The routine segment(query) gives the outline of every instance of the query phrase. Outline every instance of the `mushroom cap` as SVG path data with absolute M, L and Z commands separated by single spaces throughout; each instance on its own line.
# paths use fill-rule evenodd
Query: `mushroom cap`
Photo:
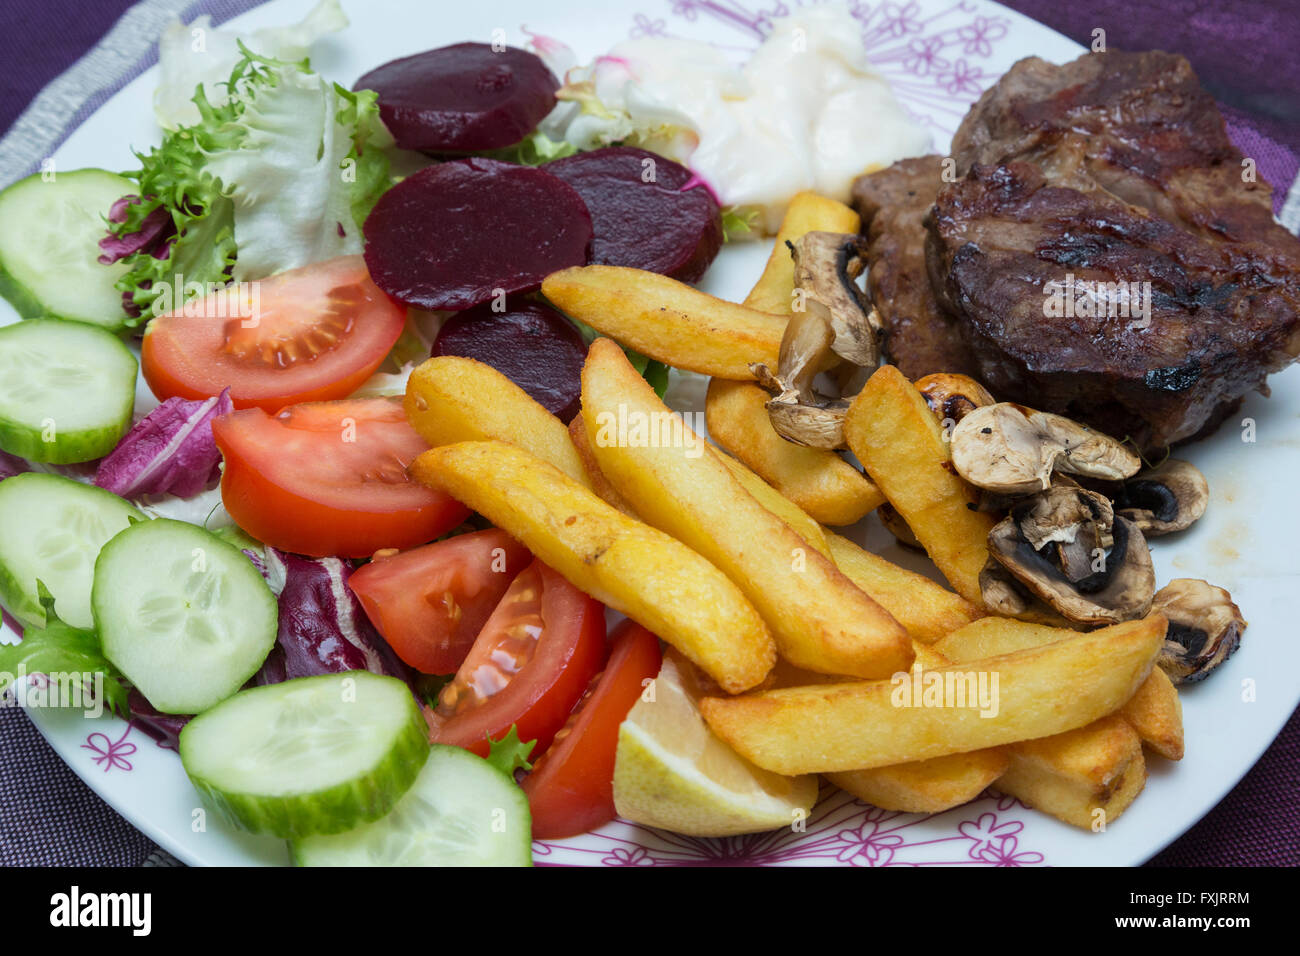
M 1125 482 L 1114 496 L 1116 511 L 1137 524 L 1147 538 L 1184 530 L 1202 517 L 1208 507 L 1209 495 L 1208 483 L 1202 473 L 1191 462 L 1170 458 L 1156 468 L 1143 471 Z
M 1062 416 L 1004 402 L 978 407 L 962 418 L 953 430 L 950 444 L 954 468 L 967 481 L 986 490 L 1008 494 L 1032 494 L 1049 488 L 1053 469 L 1095 478 L 1121 480 L 1137 472 L 1142 462 L 1119 441 Z
M 915 386 L 923 395 L 930 408 L 941 421 L 958 422 L 976 408 L 994 404 L 996 400 L 981 383 L 966 375 L 955 373 L 933 373 L 916 380 Z
M 1155 595 L 1151 608 L 1164 614 L 1169 619 L 1169 627 L 1158 663 L 1175 684 L 1199 682 L 1235 652 L 1247 623 L 1228 591 L 1202 580 L 1183 578 L 1172 580 Z
M 841 400 L 830 401 L 825 404 L 815 405 L 784 401 L 779 397 L 765 403 L 773 429 L 786 440 L 799 445 L 826 450 L 841 450 L 847 447 L 844 431 L 844 421 L 850 404 Z
M 1018 524 L 1021 535 L 1037 553 L 1051 546 L 1061 570 L 1069 580 L 1077 582 L 1089 576 L 1098 551 L 1105 552 L 1113 546 L 1114 513 L 1110 501 L 1101 494 L 1071 484 L 1055 483 L 1048 490 L 1013 505 L 1011 515 Z
M 1041 550 L 1035 549 L 1024 534 L 1023 525 L 1034 522 L 1033 511 L 1040 506 L 1039 495 L 1017 505 L 1009 516 L 993 528 L 988 537 L 990 555 L 1031 592 L 1070 621 L 1088 625 L 1113 624 L 1142 617 L 1150 610 L 1155 588 L 1155 577 L 1149 548 L 1136 525 L 1119 516 L 1114 516 L 1113 543 L 1101 570 L 1091 571 L 1096 556 L 1088 545 L 1087 533 L 1101 541 L 1099 528 L 1088 532 L 1086 522 L 1075 531 L 1076 537 L 1083 535 L 1087 575 L 1080 575 L 1079 554 L 1073 555 L 1066 565 L 1075 578 L 1051 559 L 1063 560 L 1059 548 L 1046 540 Z M 1094 494 L 1077 488 L 1076 493 Z

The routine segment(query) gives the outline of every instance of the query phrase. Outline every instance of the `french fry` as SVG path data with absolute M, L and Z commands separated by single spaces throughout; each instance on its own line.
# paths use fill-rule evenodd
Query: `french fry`
M 850 406 L 843 427 L 850 448 L 955 590 L 970 602 L 983 607 L 978 577 L 988 558 L 987 536 L 994 525 L 993 516 L 973 510 L 976 498 L 972 488 L 955 473 L 942 429 L 918 390 L 893 366 L 883 366 L 875 372 Z
M 821 231 L 856 234 L 862 224 L 857 212 L 842 203 L 811 191 L 801 191 L 792 198 L 785 213 L 771 253 L 760 278 L 744 301 L 745 306 L 774 314 L 791 314 L 794 283 L 793 261 L 787 243 L 794 241 L 813 231 Z
M 771 396 L 757 385 L 714 378 L 709 385 L 706 402 L 706 420 L 711 437 L 786 497 L 824 526 L 853 525 L 885 500 L 879 489 L 856 468 L 833 451 L 797 445 L 782 438 L 773 428 L 765 404 Z
M 455 356 L 441 356 L 428 359 L 412 372 L 407 385 L 404 407 L 410 424 L 430 446 L 436 447 L 463 441 L 498 440 L 513 444 L 547 461 L 584 486 L 590 482 L 564 424 L 498 370 L 476 360 Z
M 539 558 L 580 589 L 641 624 L 677 648 L 732 694 L 762 682 L 775 660 L 773 638 L 757 612 L 729 579 L 709 562 L 673 538 L 616 510 L 556 467 L 515 446 L 497 441 L 458 443 L 425 451 L 410 466 L 410 474 L 423 484 L 447 492 L 522 542 Z
M 990 617 L 971 623 L 946 636 L 934 648 L 953 661 L 965 662 L 1008 653 L 1071 638 L 1078 633 L 1071 630 L 1044 626 L 1010 619 Z M 1181 705 L 1176 688 L 1162 670 L 1157 667 L 1119 712 L 1131 723 L 1141 739 L 1157 753 L 1171 760 L 1180 760 L 1185 752 Z
M 724 452 L 718 451 L 717 456 L 741 485 L 765 508 L 784 521 L 811 546 L 827 558 L 831 558 L 826 536 L 821 526 L 801 509 L 740 462 Z
M 591 451 L 585 426 L 580 414 L 575 416 L 568 429 L 572 443 L 582 463 L 584 472 L 592 489 L 601 499 L 629 516 L 636 517 L 634 510 L 621 496 L 604 475 Z
M 1171 693 L 1174 687 L 1157 666 L 1119 712 L 1072 731 L 1014 745 L 1006 749 L 1011 763 L 1007 774 L 993 786 L 1046 813 L 1073 825 L 1090 828 L 1097 819 L 1115 821 L 1144 787 L 1146 772 L 1141 746 L 1145 736 L 1124 713 L 1141 698 L 1148 702 L 1137 706 L 1139 712 L 1149 715 L 1148 732 L 1172 753 L 1175 722 L 1178 746 L 1182 746 L 1181 712 L 1176 693 L 1172 693 L 1174 713 L 1171 723 L 1160 683 L 1162 676 Z M 1078 637 L 1078 632 L 1003 618 L 983 618 L 937 642 L 934 648 L 958 663 L 972 663 L 988 657 L 1051 645 Z M 1154 697 L 1147 689 L 1156 686 Z
M 543 281 L 542 292 L 557 308 L 623 344 L 672 367 L 735 380 L 752 381 L 751 363 L 764 363 L 775 369 L 786 319 L 713 297 L 681 282 L 658 274 L 625 267 L 591 265 L 570 268 L 552 274 Z
M 907 680 L 870 681 L 770 690 L 732 698 L 708 698 L 700 704 L 711 729 L 757 766 L 782 774 L 825 773 L 882 767 L 982 749 L 1053 735 L 1084 726 L 1120 708 L 1149 674 L 1163 642 L 1167 621 L 1157 614 L 1146 618 L 1037 648 L 979 661 L 978 672 L 961 663 L 934 669 Z M 911 687 L 917 683 L 952 686 L 951 706 L 910 706 Z M 970 690 L 982 673 L 991 692 L 996 674 L 997 692 L 989 694 L 997 708 L 958 706 L 957 689 Z
M 1097 829 L 1099 824 L 1110 824 L 1124 812 L 1145 786 L 1146 770 L 1140 739 L 1130 724 L 1118 715 L 1111 715 L 1080 728 L 1047 738 L 1022 742 L 1008 749 L 1010 764 L 1008 771 L 993 784 L 994 788 L 1062 821 L 1084 829 Z
M 1184 755 L 1184 731 L 1181 702 L 1177 689 L 1165 672 L 1157 666 L 1134 695 L 1119 712 L 1132 726 L 1144 743 L 1161 756 L 1174 761 L 1181 760 Z
M 954 629 L 935 644 L 934 649 L 953 661 L 964 662 L 1002 655 L 1045 645 L 1076 636 L 1080 632 L 1001 617 L 988 616 Z
M 592 450 L 605 476 L 646 522 L 678 539 L 718 567 L 737 584 L 770 626 L 781 656 L 799 666 L 820 672 L 879 678 L 909 665 L 913 656 L 907 633 L 894 619 L 788 525 L 747 492 L 703 440 L 663 404 L 613 340 L 597 339 L 590 347 L 582 378 L 582 412 Z M 642 424 L 645 441 L 631 437 L 638 422 Z M 626 423 L 626 438 L 615 431 L 619 422 Z
M 827 531 L 825 536 L 833 560 L 846 575 L 894 616 L 917 642 L 931 643 L 983 616 L 983 610 L 922 575 L 904 569 L 879 556 L 864 550 L 848 539 Z
M 839 788 L 880 809 L 912 813 L 939 813 L 974 800 L 1007 771 L 1009 764 L 1004 748 L 991 748 L 967 753 L 947 755 L 920 761 L 873 769 L 825 774 L 826 779 Z
M 827 774 L 826 779 L 847 792 L 882 809 L 918 813 L 938 813 L 975 799 L 1008 769 L 1009 761 L 1004 748 L 991 748 L 968 753 L 951 754 L 920 761 L 870 769 Z M 918 643 L 914 668 L 931 669 L 950 663 L 931 648 Z

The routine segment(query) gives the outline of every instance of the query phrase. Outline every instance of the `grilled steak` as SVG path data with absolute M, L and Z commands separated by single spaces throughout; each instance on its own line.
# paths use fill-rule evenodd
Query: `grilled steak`
M 1272 221 L 1269 185 L 1243 180 L 1242 156 L 1227 138 L 1221 115 L 1183 58 L 1167 54 L 1107 52 L 1057 67 L 1035 58 L 1020 61 L 974 105 L 953 141 L 960 180 L 941 188 L 928 220 L 927 255 L 931 283 L 942 308 L 952 315 L 973 358 L 974 372 L 997 397 L 1072 416 L 1149 450 L 1194 437 L 1217 425 L 1253 389 L 1300 354 L 1300 241 Z
M 859 178 L 853 188 L 853 202 L 863 221 L 863 231 L 868 235 L 868 288 L 884 325 L 883 351 L 888 361 L 913 380 L 933 372 L 972 374 L 976 368 L 956 323 L 939 305 L 928 276 L 924 243 L 926 233 L 923 221 L 933 205 L 941 183 L 942 157 L 929 156 L 899 161 L 888 168 Z

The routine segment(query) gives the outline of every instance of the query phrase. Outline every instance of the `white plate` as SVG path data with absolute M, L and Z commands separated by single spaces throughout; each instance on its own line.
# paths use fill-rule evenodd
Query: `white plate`
M 1177 837 L 1215 805 L 1267 748 L 1297 704 L 1300 657 L 1291 604 L 1298 581 L 1294 489 L 1300 466 L 1300 368 L 1273 378 L 1271 400 L 1255 395 L 1214 437 L 1184 452 L 1208 475 L 1214 500 L 1205 519 L 1184 535 L 1155 542 L 1158 577 L 1201 576 L 1230 589 L 1251 623 L 1241 650 L 1208 681 L 1183 693 L 1188 756 L 1177 765 L 1152 757 L 1146 793 L 1103 835 L 1080 831 L 993 796 L 935 817 L 880 812 L 848 800 L 838 791 L 819 806 L 804 834 L 785 832 L 724 840 L 686 839 L 617 822 L 579 839 L 534 845 L 537 863 L 630 865 L 705 862 L 883 865 L 1139 864 Z M 563 39 L 585 61 L 630 34 L 649 31 L 716 42 L 742 53 L 757 44 L 766 16 L 785 12 L 782 4 L 767 2 L 760 12 L 742 3 L 654 0 L 625 5 L 596 0 L 541 4 L 528 0 L 469 3 L 402 3 L 395 0 L 343 0 L 353 25 L 319 46 L 313 64 L 328 77 L 347 83 L 382 61 L 467 38 L 486 41 L 500 28 L 510 43 L 525 43 L 522 27 Z M 1061 63 L 1080 53 L 1078 45 L 1010 10 L 979 0 L 903 0 L 858 5 L 865 45 L 909 108 L 934 130 L 936 147 L 945 147 L 968 104 L 1015 60 L 1031 53 Z M 111 806 L 170 852 L 190 864 L 286 864 L 283 842 L 233 832 L 203 813 L 174 752 L 161 749 L 139 729 L 108 717 L 89 723 L 77 714 L 37 710 L 31 716 L 62 758 Z M 88 119 L 56 153 L 58 168 L 132 168 L 131 149 L 157 141 L 150 105 L 156 69 L 127 86 Z M 726 247 L 706 279 L 705 288 L 726 298 L 741 299 L 762 268 L 767 244 Z M 235 19 L 241 29 L 291 22 L 308 10 L 310 0 L 280 0 Z M 872 523 L 870 544 L 901 563 L 920 566 Z M 675 389 L 682 410 L 700 410 L 699 391 Z

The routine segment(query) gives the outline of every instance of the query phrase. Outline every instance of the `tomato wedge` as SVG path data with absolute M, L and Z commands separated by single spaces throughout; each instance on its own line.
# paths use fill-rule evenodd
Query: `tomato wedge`
M 604 662 L 606 648 L 603 606 L 568 583 L 562 576 L 537 560 L 519 574 L 493 612 L 454 679 L 442 690 L 437 708 L 426 712 L 433 742 L 459 746 L 485 757 L 489 753 L 488 738 L 499 739 L 517 724 L 520 741 L 537 740 L 533 753 L 544 751 Z
M 223 504 L 236 524 L 256 538 L 279 549 L 312 556 L 366 557 L 383 548 L 408 548 L 427 543 L 464 521 L 469 511 L 452 498 L 407 478 L 406 468 L 427 446 L 406 421 L 400 400 L 375 398 L 290 406 L 273 416 L 258 408 L 240 410 L 213 420 L 213 434 L 226 462 L 221 483 Z
M 534 838 L 556 839 L 584 833 L 614 819 L 613 778 L 619 727 L 643 691 L 645 684 L 657 675 L 663 662 L 658 639 L 642 626 L 627 619 L 614 632 L 609 660 L 604 672 L 593 681 L 586 694 L 522 784 L 532 809 Z
M 290 404 L 343 398 L 354 392 L 379 366 L 402 333 L 406 310 L 383 293 L 370 279 L 361 255 L 336 258 L 249 283 L 235 284 L 151 321 L 142 342 L 141 367 L 145 380 L 159 400 L 174 397 L 198 399 L 219 394 L 228 385 L 236 408 L 259 407 L 272 412 Z
M 477 637 L 511 583 L 533 558 L 528 550 L 503 531 L 494 528 L 451 538 L 389 556 L 378 557 L 352 574 L 348 584 L 360 600 L 371 622 L 405 663 L 427 674 L 454 674 L 466 658 Z

